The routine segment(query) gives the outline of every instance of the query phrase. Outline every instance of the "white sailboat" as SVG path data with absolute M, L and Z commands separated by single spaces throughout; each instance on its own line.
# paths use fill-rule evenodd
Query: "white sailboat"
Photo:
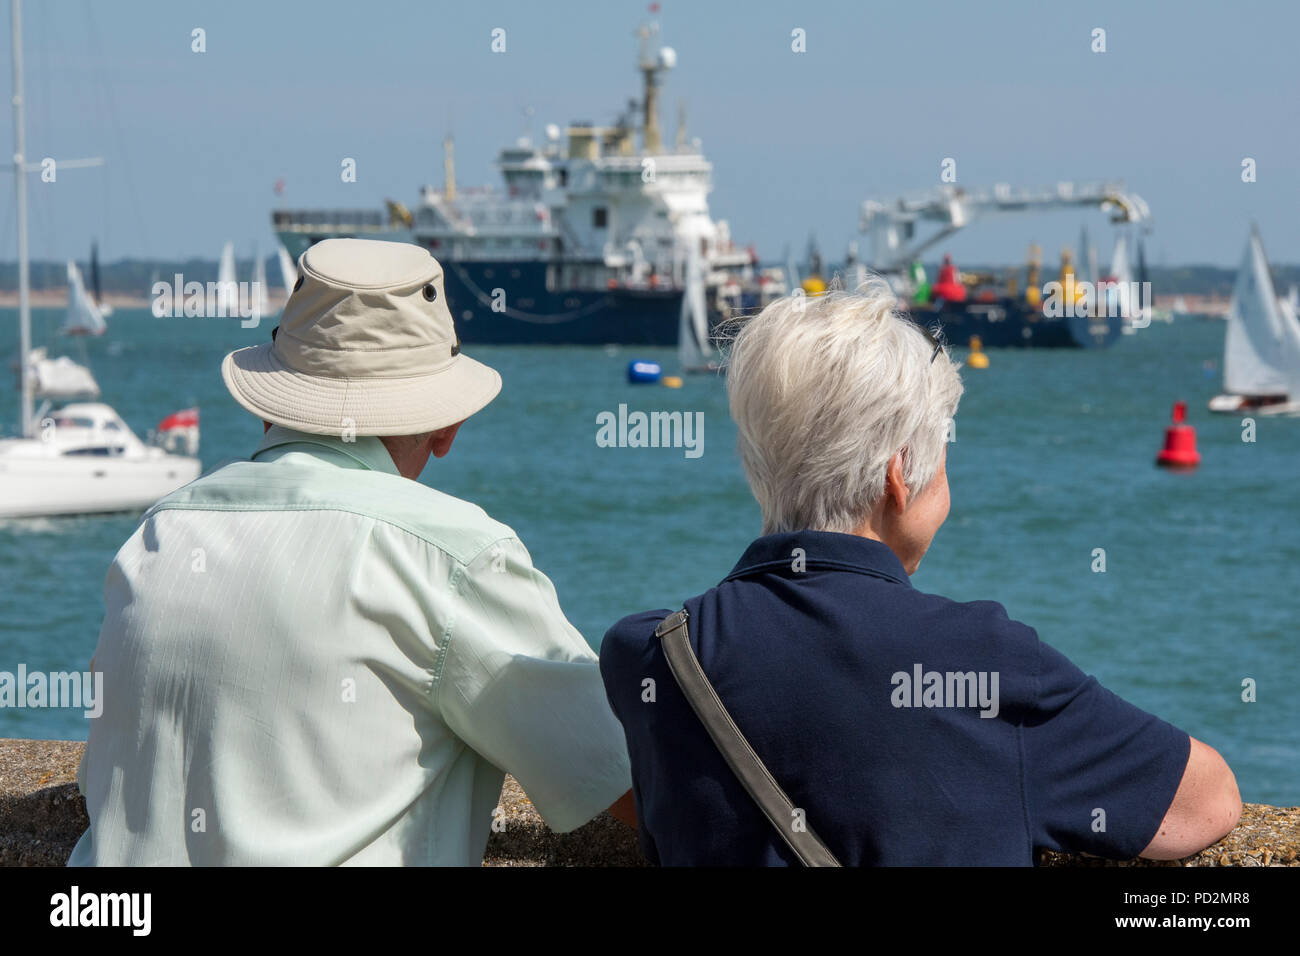
M 1134 317 L 1134 304 L 1131 300 L 1132 277 L 1125 236 L 1121 234 L 1117 236 L 1107 281 L 1101 291 L 1107 298 L 1110 315 L 1118 314 L 1123 321 L 1122 332 L 1126 335 L 1134 334 L 1135 330 L 1132 321 Z
M 73 260 L 67 262 L 68 289 L 68 303 L 66 316 L 60 332 L 66 335 L 83 335 L 96 336 L 101 335 L 106 331 L 107 327 L 102 311 L 94 300 L 87 292 L 79 268 Z
M 292 294 L 296 285 L 298 276 L 296 267 L 292 258 L 284 245 L 280 243 L 277 250 L 279 266 L 286 299 Z
M 11 0 L 14 79 L 12 104 L 15 130 L 13 169 L 17 201 L 19 312 L 20 438 L 0 440 L 0 517 L 13 517 L 105 512 L 142 508 L 197 477 L 202 467 L 197 457 L 170 454 L 140 441 L 110 406 L 93 402 L 74 402 L 51 411 L 54 402 L 76 397 L 97 397 L 100 390 L 88 370 L 64 357 L 49 360 L 44 350 L 31 348 L 30 271 L 28 247 L 26 173 L 23 85 L 21 0 Z M 39 410 L 33 406 L 38 398 L 43 401 Z
M 1290 306 L 1276 296 L 1259 232 L 1253 228 L 1237 275 L 1227 321 L 1224 358 L 1224 393 L 1213 398 L 1208 405 L 1211 411 L 1229 414 L 1276 415 L 1300 415 L 1300 320 Z
M 267 289 L 265 265 L 264 260 L 254 252 L 254 272 L 252 292 L 252 296 L 255 312 L 258 317 L 264 317 L 273 314 L 274 310 L 271 305 Z
M 685 288 L 682 299 L 678 339 L 679 359 L 683 372 L 717 372 L 721 367 L 721 362 L 710 342 L 708 316 L 705 292 L 706 280 L 703 261 L 698 252 L 698 243 L 692 242 L 687 245 L 690 250 L 685 266 Z
M 220 259 L 217 286 L 217 305 L 218 314 L 224 316 L 233 316 L 238 314 L 239 300 L 233 241 L 224 244 Z
M 90 370 L 65 356 L 50 358 L 45 348 L 34 348 L 28 355 L 29 374 L 34 396 L 51 401 L 63 401 L 75 399 L 97 399 L 100 394 L 100 389 Z

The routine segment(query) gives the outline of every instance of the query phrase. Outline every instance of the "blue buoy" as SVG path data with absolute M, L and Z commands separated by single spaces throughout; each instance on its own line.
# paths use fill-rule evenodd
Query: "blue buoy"
M 662 369 L 659 363 L 645 360 L 634 360 L 628 363 L 627 374 L 628 382 L 632 384 L 654 384 L 659 382 L 662 377 Z

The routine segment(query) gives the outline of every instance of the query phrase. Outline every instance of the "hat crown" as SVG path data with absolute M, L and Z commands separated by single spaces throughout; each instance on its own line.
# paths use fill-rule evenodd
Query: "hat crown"
M 287 367 L 310 375 L 352 379 L 412 377 L 435 371 L 451 362 L 458 351 L 458 339 L 444 293 L 442 267 L 426 249 L 407 243 L 342 238 L 324 240 L 310 247 L 299 259 L 300 281 L 285 306 L 272 351 Z

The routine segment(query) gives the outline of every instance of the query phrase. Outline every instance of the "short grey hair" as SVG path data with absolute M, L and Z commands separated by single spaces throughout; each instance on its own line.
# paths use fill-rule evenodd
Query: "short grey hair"
M 900 308 L 888 281 L 872 275 L 854 292 L 833 289 L 819 296 L 792 295 L 773 302 L 755 316 L 742 321 L 731 339 L 727 367 L 727 388 L 732 416 L 738 426 L 740 455 L 750 487 L 761 508 L 764 534 L 808 529 L 850 533 L 860 528 L 885 492 L 888 462 L 903 450 L 904 480 L 912 495 L 927 487 L 937 472 L 963 387 L 955 364 Z

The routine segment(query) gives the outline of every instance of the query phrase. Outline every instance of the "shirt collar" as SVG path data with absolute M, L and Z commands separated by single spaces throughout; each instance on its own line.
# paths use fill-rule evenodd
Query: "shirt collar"
M 357 436 L 351 441 L 344 441 L 341 437 L 304 433 L 274 423 L 266 433 L 263 440 L 251 457 L 252 460 L 272 461 L 289 452 L 304 453 L 345 468 L 359 468 L 396 475 L 400 474 L 384 444 L 375 436 Z
M 779 571 L 796 574 L 804 568 L 818 568 L 849 571 L 878 577 L 911 587 L 910 579 L 896 555 L 882 542 L 851 534 L 807 530 L 763 536 L 751 543 L 735 567 L 724 581 L 759 573 Z

